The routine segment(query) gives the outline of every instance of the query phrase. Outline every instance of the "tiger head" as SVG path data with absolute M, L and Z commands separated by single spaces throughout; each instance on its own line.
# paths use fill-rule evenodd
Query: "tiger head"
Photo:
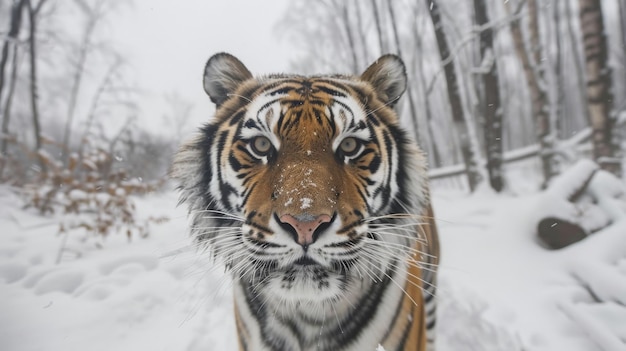
M 404 256 L 411 255 L 417 235 L 415 214 L 419 214 L 426 199 L 425 163 L 421 152 L 400 127 L 394 106 L 406 87 L 405 67 L 398 57 L 391 55 L 382 56 L 360 76 L 337 75 L 317 76 L 277 75 L 254 77 L 240 61 L 229 54 L 221 53 L 210 58 L 204 70 L 204 89 L 216 106 L 215 116 L 195 138 L 181 147 L 175 158 L 173 175 L 178 181 L 182 199 L 190 208 L 193 236 L 230 269 L 235 282 L 248 286 L 255 294 L 279 296 L 282 300 L 315 301 L 330 300 L 358 292 L 365 283 L 380 280 Z

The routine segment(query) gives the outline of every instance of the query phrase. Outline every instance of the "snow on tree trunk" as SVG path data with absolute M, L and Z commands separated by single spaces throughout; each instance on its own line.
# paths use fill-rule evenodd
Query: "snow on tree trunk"
M 563 128 L 562 124 L 564 116 L 563 111 L 564 91 L 565 87 L 562 65 L 562 42 L 561 27 L 560 0 L 555 0 L 552 16 L 555 29 L 554 55 L 553 72 L 555 79 L 555 83 L 554 92 L 555 96 L 554 101 L 554 118 L 555 134 L 558 133 L 563 133 Z M 567 138 L 567 136 L 560 134 L 559 137 Z M 546 16 L 546 23 L 550 18 Z
M 485 118 L 484 133 L 487 163 L 487 169 L 489 176 L 489 182 L 491 186 L 495 191 L 500 192 L 504 186 L 504 182 L 502 170 L 502 159 L 503 155 L 502 140 L 502 110 L 500 100 L 500 90 L 498 77 L 497 62 L 493 48 L 493 30 L 488 26 L 489 20 L 485 0 L 474 0 L 474 6 L 476 19 L 476 23 L 480 26 L 486 26 L 480 33 L 480 48 L 481 62 L 485 71 L 481 71 L 484 84 L 484 104 Z
M 613 94 L 611 90 L 611 70 L 608 64 L 608 58 L 607 43 L 600 0 L 580 0 L 579 3 L 581 28 L 584 42 L 584 51 L 586 70 L 587 94 L 590 122 L 592 129 L 593 157 L 601 168 L 621 177 L 621 166 L 619 156 L 619 146 L 613 135 L 616 121 L 616 116 L 613 110 Z
M 536 135 L 541 148 L 540 154 L 544 181 L 547 184 L 551 178 L 557 174 L 556 166 L 553 160 L 554 154 L 554 137 L 550 131 L 549 108 L 543 73 L 541 54 L 541 50 L 539 40 L 539 28 L 537 20 L 537 4 L 535 0 L 528 0 L 529 16 L 530 49 L 533 54 L 533 63 L 525 47 L 519 18 L 511 21 L 510 26 L 516 52 L 522 64 L 524 73 L 531 96 L 532 104 L 532 113 L 535 123 Z M 506 2 L 506 9 L 510 13 L 510 3 Z
M 457 136 L 459 140 L 461 148 L 461 152 L 466 170 L 470 190 L 473 192 L 482 179 L 477 167 L 476 155 L 471 145 L 470 136 L 467 119 L 465 117 L 462 104 L 460 88 L 458 82 L 457 74 L 453 60 L 448 58 L 451 54 L 446 35 L 444 29 L 438 4 L 435 1 L 427 0 L 425 2 L 430 14 L 434 29 L 441 60 L 444 65 L 444 71 L 446 79 L 448 96 L 452 112 L 452 115 Z
M 541 162 L 545 181 L 547 182 L 558 173 L 554 159 L 554 145 L 556 137 L 551 129 L 550 116 L 549 112 L 550 108 L 546 89 L 545 68 L 541 45 L 538 18 L 539 17 L 537 0 L 529 0 L 528 3 L 529 14 L 530 48 L 533 58 L 534 64 L 533 71 L 536 76 L 536 84 L 532 89 L 535 125 L 537 137 L 541 148 Z

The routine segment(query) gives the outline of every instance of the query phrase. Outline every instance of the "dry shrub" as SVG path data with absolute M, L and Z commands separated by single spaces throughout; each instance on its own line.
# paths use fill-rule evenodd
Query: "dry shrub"
M 131 196 L 145 194 L 157 190 L 164 181 L 143 182 L 138 179 L 128 179 L 124 170 L 113 168 L 114 157 L 107 151 L 100 148 L 94 148 L 81 154 L 72 154 L 66 162 L 67 166 L 44 150 L 37 153 L 43 167 L 38 177 L 23 187 L 27 208 L 33 208 L 43 215 L 54 214 L 62 214 L 62 220 L 59 225 L 59 233 L 68 233 L 75 230 L 82 229 L 97 236 L 106 236 L 112 233 L 124 233 L 130 239 L 135 236 L 144 237 L 148 236 L 150 223 L 160 223 L 167 221 L 167 217 L 152 217 L 142 220 L 138 218 L 136 208 Z

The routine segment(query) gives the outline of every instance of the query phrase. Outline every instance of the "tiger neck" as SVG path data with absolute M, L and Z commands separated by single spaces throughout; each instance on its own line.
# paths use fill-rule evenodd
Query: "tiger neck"
M 352 280 L 347 283 L 345 292 L 340 300 L 321 302 L 286 302 L 282 299 L 272 298 L 271 293 L 256 289 L 256 287 L 241 281 L 235 283 L 235 307 L 237 319 L 237 327 L 240 340 L 245 339 L 249 344 L 240 350 L 308 350 L 334 350 L 341 351 L 364 350 L 375 350 L 378 345 L 390 337 L 389 330 L 395 315 L 402 306 L 403 285 L 406 289 L 407 274 L 405 269 L 394 271 L 390 269 L 381 281 L 373 282 L 369 280 Z

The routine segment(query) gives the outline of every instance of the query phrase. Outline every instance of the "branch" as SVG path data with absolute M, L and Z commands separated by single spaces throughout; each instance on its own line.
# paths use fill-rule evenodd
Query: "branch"
M 499 29 L 508 25 L 512 22 L 518 21 L 526 15 L 521 13 L 521 9 L 527 0 L 522 0 L 518 5 L 513 15 L 507 16 L 497 20 L 492 21 L 481 26 L 476 26 L 470 31 L 470 35 L 466 37 L 456 44 L 447 57 L 441 61 L 441 65 L 437 72 L 435 73 L 427 87 L 425 94 L 429 96 L 433 89 L 439 75 L 443 71 L 444 67 L 450 63 L 466 45 L 472 42 L 479 35 L 484 31 L 488 29 Z

